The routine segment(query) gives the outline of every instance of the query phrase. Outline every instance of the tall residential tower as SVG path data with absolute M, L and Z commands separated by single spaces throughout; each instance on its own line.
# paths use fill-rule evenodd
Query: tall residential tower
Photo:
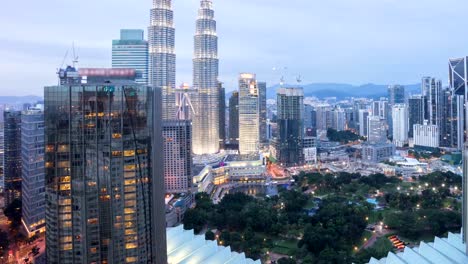
M 219 152 L 219 103 L 218 76 L 219 72 L 218 45 L 218 39 L 216 31 L 216 22 L 214 18 L 214 12 L 213 5 L 211 0 L 202 0 L 196 23 L 196 33 L 194 39 L 193 79 L 194 88 L 198 91 L 193 101 L 195 112 L 193 123 L 193 152 L 198 155 L 207 154 L 213 154 Z

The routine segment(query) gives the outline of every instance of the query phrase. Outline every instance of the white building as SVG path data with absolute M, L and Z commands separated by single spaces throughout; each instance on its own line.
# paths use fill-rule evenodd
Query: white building
M 255 74 L 244 73 L 239 76 L 239 151 L 242 155 L 254 153 L 258 151 L 260 140 L 260 114 L 259 89 Z
M 333 116 L 333 121 L 332 128 L 338 131 L 344 131 L 346 128 L 346 114 L 344 110 L 339 108 L 332 110 Z
M 439 128 L 437 125 L 429 125 L 425 120 L 424 125 L 416 124 L 413 126 L 414 132 L 414 145 L 417 146 L 436 148 L 440 147 L 439 146 L 440 135 Z
M 387 133 L 386 120 L 379 116 L 369 116 L 368 121 L 368 131 L 367 138 L 368 142 L 373 143 L 385 143 L 387 140 Z
M 398 104 L 394 106 L 393 106 L 392 110 L 393 130 L 393 140 L 394 144 L 398 147 L 402 147 L 406 144 L 408 144 L 409 120 L 408 107 L 404 104 Z
M 317 163 L 317 147 L 316 138 L 314 137 L 305 137 L 303 141 L 303 147 L 304 159 L 306 164 L 313 164 Z

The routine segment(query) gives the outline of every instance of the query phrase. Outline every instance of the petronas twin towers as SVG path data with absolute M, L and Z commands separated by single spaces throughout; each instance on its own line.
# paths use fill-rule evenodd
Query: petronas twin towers
M 218 77 L 219 73 L 218 44 L 214 14 L 213 4 L 211 0 L 202 0 L 196 22 L 196 31 L 194 39 L 193 78 L 193 86 L 196 91 L 192 100 L 195 112 L 193 116 L 193 133 L 192 146 L 194 154 L 200 155 L 207 154 L 213 154 L 219 152 L 219 100 Z M 163 119 L 167 120 L 176 119 L 177 108 L 176 103 L 175 86 L 176 67 L 174 18 L 171 0 L 153 0 L 153 7 L 151 11 L 151 23 L 149 29 L 149 81 L 151 85 L 162 88 L 163 97 L 162 101 L 163 111 Z

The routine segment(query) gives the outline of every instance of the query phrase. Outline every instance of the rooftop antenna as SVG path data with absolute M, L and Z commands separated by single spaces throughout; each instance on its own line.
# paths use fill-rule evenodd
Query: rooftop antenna
M 80 61 L 78 60 L 79 58 L 80 57 L 76 56 L 75 51 L 75 45 L 73 41 L 72 45 L 73 53 L 73 59 L 72 64 L 74 69 L 75 67 L 75 65 Z

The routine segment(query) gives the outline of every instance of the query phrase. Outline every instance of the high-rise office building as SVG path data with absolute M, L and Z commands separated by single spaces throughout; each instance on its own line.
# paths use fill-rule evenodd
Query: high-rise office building
M 259 151 L 260 137 L 260 104 L 259 87 L 255 74 L 244 73 L 239 76 L 239 150 L 240 154 L 251 154 Z
M 229 140 L 230 144 L 238 142 L 239 138 L 239 92 L 235 91 L 234 91 L 231 96 L 229 100 Z
M 37 108 L 32 108 L 22 112 L 21 121 L 21 146 L 22 168 L 22 223 L 29 237 L 33 236 L 39 233 L 45 232 L 45 198 L 44 177 L 45 173 L 44 162 L 44 152 L 45 148 L 44 137 L 44 115 L 43 111 Z
M 392 110 L 393 128 L 393 143 L 398 147 L 402 147 L 408 143 L 408 134 L 409 130 L 408 123 L 409 125 L 408 116 L 408 109 L 406 105 L 404 104 L 398 104 L 393 106 Z
M 154 87 L 162 89 L 162 107 L 163 111 L 162 116 L 164 120 L 168 120 L 175 119 L 176 115 L 175 91 L 176 85 L 176 65 L 175 42 L 175 36 L 174 17 L 172 7 L 172 0 L 153 0 L 153 6 L 151 10 L 151 14 L 150 25 L 148 31 L 149 54 L 148 73 L 148 83 Z
M 456 123 L 457 117 L 456 113 L 453 112 L 454 108 L 454 101 L 456 101 L 457 96 L 453 94 L 453 91 L 449 88 L 443 89 L 442 98 L 442 123 L 440 129 L 439 127 L 440 133 L 440 147 L 448 147 L 450 148 L 456 146 L 457 128 Z
M 405 103 L 405 87 L 400 85 L 392 85 L 388 87 L 389 101 L 390 106 L 393 106 L 397 104 L 401 104 Z
M 166 257 L 165 216 L 162 150 L 163 146 L 161 122 L 161 93 L 158 87 L 154 89 L 134 82 L 136 72 L 132 69 L 81 69 L 78 73 L 72 68 L 68 68 L 75 74 L 64 74 L 75 77 L 61 80 L 62 86 L 45 87 L 45 153 L 46 223 L 47 263 L 167 263 Z M 88 83 L 79 83 L 82 78 L 86 78 Z
M 382 98 L 378 101 L 374 101 L 372 104 L 372 115 L 374 116 L 378 116 L 382 118 L 387 119 L 389 110 L 389 103 L 387 99 L 386 98 Z
M 440 127 L 443 110 L 442 105 L 442 81 L 431 78 L 429 81 L 429 85 L 426 91 L 428 92 L 427 101 L 428 120 L 430 125 L 436 125 Z
M 424 96 L 418 95 L 413 95 L 408 99 L 409 119 L 409 129 L 410 127 L 409 136 L 411 138 L 413 138 L 413 126 L 417 124 L 423 124 L 424 120 L 425 120 L 424 115 L 426 111 L 425 106 L 427 106 L 426 101 Z
M 120 39 L 112 41 L 112 68 L 130 68 L 135 69 L 137 73 L 136 82 L 141 84 L 148 85 L 148 42 L 144 40 L 144 31 L 137 29 L 122 29 L 120 32 Z
M 263 143 L 268 143 L 267 134 L 267 84 L 264 82 L 258 82 L 259 96 L 259 103 L 260 123 L 260 142 Z
M 358 116 L 359 124 L 359 135 L 365 137 L 369 136 L 368 135 L 368 118 L 370 115 L 369 111 L 366 109 L 361 109 L 363 110 L 359 110 L 359 118 Z
M 276 152 L 278 162 L 286 166 L 294 166 L 304 163 L 303 142 L 303 111 L 304 103 L 303 105 L 304 94 L 302 88 L 281 88 L 277 90 L 278 126 L 278 137 L 274 140 L 274 145 Z
M 184 193 L 191 192 L 192 182 L 192 167 L 193 167 L 191 142 L 192 134 L 192 126 L 190 120 L 164 120 L 163 125 L 164 153 L 164 176 L 166 193 Z
M 314 127 L 312 125 L 312 113 L 314 110 L 314 109 L 311 105 L 307 104 L 305 104 L 304 107 L 304 127 L 305 129 Z
M 21 111 L 5 110 L 4 113 L 4 184 L 5 204 L 5 208 L 9 205 L 16 199 L 21 199 L 21 127 Z
M 456 147 L 461 150 L 464 144 L 464 136 L 466 128 L 466 114 L 464 110 L 464 104 L 468 97 L 468 91 L 467 87 L 468 83 L 468 72 L 467 74 L 468 66 L 468 57 L 463 57 L 449 60 L 449 85 L 454 97 L 454 101 L 452 113 L 454 119 L 452 131 L 456 131 L 456 136 L 454 135 L 455 139 Z
M 218 39 L 216 31 L 216 22 L 214 18 L 214 12 L 213 5 L 211 0 L 201 0 L 201 5 L 198 14 L 198 18 L 196 22 L 196 32 L 195 37 L 193 67 L 193 81 L 194 87 L 198 92 L 194 98 L 193 102 L 195 109 L 195 115 L 193 121 L 193 152 L 198 155 L 207 154 L 213 154 L 219 152 L 219 106 L 218 83 L 219 66 L 218 51 Z
M 382 118 L 379 116 L 369 116 L 368 119 L 368 130 L 367 141 L 371 143 L 385 143 L 387 140 L 387 135 L 386 120 Z
M 220 148 L 223 149 L 225 144 L 226 138 L 226 98 L 225 89 L 222 83 L 220 82 L 219 82 L 218 86 L 219 90 L 219 94 L 218 92 L 219 98 L 219 138 Z

